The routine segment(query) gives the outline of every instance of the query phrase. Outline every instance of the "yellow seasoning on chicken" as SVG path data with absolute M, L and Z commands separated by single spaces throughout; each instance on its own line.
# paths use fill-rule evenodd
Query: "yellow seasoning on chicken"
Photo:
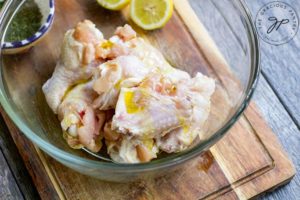
M 132 114 L 137 112 L 140 111 L 140 107 L 136 104 L 134 97 L 135 96 L 133 91 L 127 91 L 124 95 L 124 99 L 127 112 L 127 113 Z
M 186 134 L 189 133 L 189 127 L 186 123 L 185 119 L 181 117 L 180 117 L 179 121 L 180 120 L 181 127 L 183 128 L 183 132 Z
M 144 139 L 146 140 L 142 140 L 142 142 L 147 149 L 151 150 L 154 146 L 154 140 L 152 139 Z

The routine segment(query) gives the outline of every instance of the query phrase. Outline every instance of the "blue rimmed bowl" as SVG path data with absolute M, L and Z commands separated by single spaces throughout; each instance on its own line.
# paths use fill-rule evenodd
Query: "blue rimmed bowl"
M 34 0 L 40 10 L 40 11 L 42 15 L 41 26 L 36 33 L 29 37 L 21 41 L 8 42 L 4 42 L 4 43 L 2 47 L 2 52 L 5 54 L 15 54 L 25 52 L 38 43 L 46 34 L 49 30 L 50 29 L 53 22 L 55 11 L 55 7 L 54 0 L 47 0 L 49 1 L 43 0 Z M 20 5 L 21 7 L 24 1 L 20 1 Z M 12 0 L 7 0 L 8 5 Z

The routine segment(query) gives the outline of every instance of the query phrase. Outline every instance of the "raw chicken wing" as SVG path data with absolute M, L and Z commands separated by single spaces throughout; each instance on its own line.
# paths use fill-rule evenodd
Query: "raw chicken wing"
M 58 111 L 58 107 L 62 101 L 65 94 L 69 88 L 79 83 L 80 82 L 88 80 L 92 76 L 94 71 L 101 60 L 95 60 L 95 48 L 103 39 L 103 35 L 95 26 L 92 22 L 86 20 L 83 22 L 78 24 L 75 29 L 69 30 L 65 35 L 60 59 L 51 78 L 43 85 L 43 90 L 47 100 L 48 104 L 56 115 Z

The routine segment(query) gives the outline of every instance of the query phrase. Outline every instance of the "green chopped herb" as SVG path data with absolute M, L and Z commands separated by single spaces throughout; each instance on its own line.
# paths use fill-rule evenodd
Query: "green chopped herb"
M 0 9 L 3 7 L 5 0 L 0 0 Z
M 20 41 L 30 37 L 35 33 L 38 31 L 41 26 L 42 15 L 38 6 L 35 2 L 34 0 L 27 0 L 18 12 L 12 21 L 8 29 L 6 36 L 5 41 L 9 42 Z M 1 5 L 1 7 L 3 3 L 2 1 Z

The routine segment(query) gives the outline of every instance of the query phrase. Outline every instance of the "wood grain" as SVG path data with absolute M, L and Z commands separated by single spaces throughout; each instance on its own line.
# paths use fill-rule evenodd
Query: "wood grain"
M 276 47 L 268 44 L 261 40 L 260 44 L 261 54 L 261 64 L 263 72 L 263 76 L 258 84 L 258 88 L 255 93 L 255 101 L 274 132 L 280 140 L 293 162 L 298 172 L 300 170 L 300 156 L 298 152 L 300 147 L 300 137 L 299 124 L 295 124 L 297 116 L 299 113 L 295 107 L 298 103 L 299 95 L 299 90 L 295 88 L 298 84 L 296 82 L 299 75 L 298 58 L 300 34 L 298 32 L 297 36 L 287 44 Z M 234 46 L 238 46 L 239 41 L 235 40 L 236 36 L 240 34 L 236 31 L 239 30 L 234 23 L 229 23 L 234 26 L 229 29 L 227 21 L 231 22 L 236 19 L 236 15 L 229 15 L 226 13 L 234 13 L 235 8 L 230 6 L 227 0 L 222 0 L 200 1 L 190 0 L 191 5 L 206 27 L 208 27 L 210 34 L 218 44 L 223 55 L 231 61 L 232 66 L 240 64 L 235 62 L 240 59 L 235 59 L 234 55 L 239 55 L 239 52 L 243 50 L 242 45 L 240 49 L 234 48 L 230 49 L 230 53 L 225 47 L 230 46 L 227 42 L 229 37 Z M 297 199 L 300 195 L 300 174 L 298 173 L 288 185 L 267 195 L 264 199 Z M 252 1 L 246 0 L 248 6 L 254 19 L 259 9 L 264 5 L 273 0 Z M 299 10 L 299 2 L 295 0 L 287 0 L 283 2 L 291 4 L 296 10 Z M 205 8 L 214 9 L 219 9 L 220 17 L 214 13 L 205 12 Z M 218 26 L 218 31 L 209 27 Z M 232 35 L 223 33 L 230 33 L 231 30 Z
M 37 155 L 37 153 L 33 154 L 33 152 L 36 152 L 34 145 L 22 134 L 21 135 L 18 129 L 10 120 L 6 113 L 1 108 L 0 110 L 5 121 L 10 131 L 12 137 L 16 145 L 19 150 L 26 167 L 29 172 L 39 194 L 42 199 L 59 199 L 56 190 L 53 185 L 49 176 L 46 176 L 47 173 L 40 159 Z
M 52 167 L 53 171 L 63 190 L 67 199 L 89 199 L 93 198 L 100 199 L 173 199 L 195 199 L 197 198 L 202 199 L 213 191 L 217 192 L 217 188 L 222 188 L 227 186 L 228 191 L 228 182 L 225 177 L 220 174 L 219 176 L 214 176 L 214 174 L 219 174 L 220 169 L 216 163 L 212 165 L 205 172 L 197 168 L 201 165 L 201 158 L 198 159 L 190 166 L 185 170 L 181 170 L 169 175 L 127 184 L 110 183 L 104 182 L 81 175 L 63 166 L 47 156 L 49 166 Z M 82 191 L 79 193 L 73 192 L 75 191 Z M 204 182 L 207 184 L 203 187 Z M 99 188 L 101 188 L 101 192 L 99 192 Z
M 273 163 L 274 166 L 273 170 L 267 172 L 256 178 L 252 181 L 242 185 L 238 190 L 238 194 L 243 193 L 244 197 L 254 197 L 259 194 L 257 194 L 257 189 L 262 191 L 268 188 L 275 189 L 278 185 L 276 184 L 282 184 L 275 179 L 287 179 L 287 181 L 291 174 L 285 169 L 289 168 L 294 172 L 291 173 L 295 174 L 296 172 L 294 167 L 290 168 L 291 167 L 291 163 L 285 162 L 278 162 L 277 163 L 275 159 Z M 259 114 L 255 105 L 256 104 L 250 104 L 249 109 L 245 110 L 245 114 L 250 124 L 254 127 L 256 132 L 264 131 L 264 134 L 260 136 L 261 143 L 267 148 L 270 155 L 273 155 L 278 149 L 282 148 L 276 137 L 274 136 L 271 129 L 267 125 L 267 124 Z M 277 159 L 282 159 L 287 158 L 287 154 L 284 152 L 282 152 L 277 155 Z M 268 186 L 268 182 L 277 183 L 272 187 Z M 257 116 L 254 118 L 251 116 Z
M 257 113 L 255 107 L 251 105 L 250 110 L 222 141 L 212 148 L 211 152 L 202 157 L 197 158 L 191 163 L 176 173 L 127 185 L 106 183 L 76 173 L 37 151 L 34 147 L 27 149 L 32 155 L 36 155 L 39 159 L 33 159 L 35 166 L 39 165 L 41 169 L 32 174 L 40 176 L 44 175 L 47 183 L 52 183 L 51 188 L 57 192 L 57 181 L 63 194 L 60 198 L 75 199 L 87 199 L 96 197 L 100 199 L 174 199 L 200 199 L 205 198 L 236 199 L 250 198 L 271 187 L 276 186 L 284 180 L 290 179 L 294 172 L 290 162 L 286 159 L 286 155 L 280 150 L 281 148 L 269 129 Z M 20 143 L 19 147 L 21 149 L 24 141 L 12 124 L 7 121 L 13 133 L 15 140 Z M 153 33 L 153 37 L 156 38 L 168 33 L 160 32 L 162 33 Z M 42 184 L 35 179 L 40 190 Z M 173 23 L 179 19 L 175 16 Z M 281 168 L 283 165 L 287 173 Z M 272 149 L 271 144 L 277 147 Z M 184 30 L 181 34 L 187 34 Z M 247 141 L 245 144 L 239 141 Z M 175 24 L 181 28 L 182 25 Z M 177 45 L 182 44 L 178 41 Z M 61 194 L 56 193 L 58 197 Z M 50 197 L 45 195 L 44 198 Z
M 89 199 L 97 197 L 96 199 L 194 199 L 206 199 L 225 198 L 229 199 L 235 197 L 241 199 L 247 199 L 257 195 L 257 194 L 282 183 L 283 180 L 289 180 L 294 174 L 291 163 L 286 159 L 286 155 L 281 151 L 281 147 L 271 131 L 266 125 L 264 121 L 258 114 L 254 105 L 252 104 L 247 111 L 245 115 L 247 119 L 242 119 L 248 121 L 248 126 L 255 126 L 255 133 L 244 127 L 242 127 L 238 124 L 232 129 L 228 135 L 211 149 L 211 154 L 208 153 L 188 163 L 182 168 L 174 173 L 129 184 L 121 184 L 104 182 L 79 174 L 68 168 L 63 166 L 51 158 L 32 149 L 30 151 L 31 157 L 29 160 L 36 162 L 37 156 L 40 160 L 44 160 L 44 164 L 38 163 L 43 171 L 36 175 L 40 177 L 49 177 L 51 185 L 48 186 L 56 189 L 56 194 L 62 199 Z M 18 136 L 19 140 L 23 140 L 24 136 L 16 129 L 10 121 L 7 122 L 13 135 Z M 226 159 L 219 157 L 223 155 L 231 159 Z M 46 200 L 50 196 L 41 196 Z M 60 188 L 57 192 L 57 181 Z M 249 152 L 255 156 L 249 157 Z M 248 140 L 243 139 L 243 134 Z M 51 170 L 45 170 L 45 166 Z M 54 183 L 51 177 L 55 177 Z M 251 149 L 246 145 L 251 145 Z M 63 195 L 59 194 L 62 190 Z
M 299 152 L 300 144 L 300 131 L 294 123 L 282 104 L 280 102 L 276 95 L 268 84 L 265 78 L 261 78 L 261 79 L 255 94 L 254 99 L 263 114 L 264 118 L 268 123 L 281 142 L 281 143 L 288 153 L 290 158 L 293 162 L 296 169 L 299 173 L 300 166 Z M 299 184 L 300 186 L 300 175 L 297 173 L 291 182 L 285 186 L 275 191 L 269 193 L 265 195 L 263 199 L 283 199 L 292 200 L 297 199 L 300 195 Z
M 233 101 L 241 90 L 240 84 L 242 83 L 238 80 L 232 72 L 232 70 L 213 39 L 209 34 L 205 27 L 199 19 L 194 10 L 187 1 L 178 0 L 174 0 L 174 5 L 178 13 L 181 17 L 187 27 L 187 28 L 192 35 L 194 39 L 197 43 L 199 48 L 207 61 L 209 62 L 211 69 L 214 73 L 209 74 L 214 74 L 221 83 L 223 87 L 227 92 L 227 93 Z M 188 51 L 194 52 L 192 49 Z
M 12 173 L 15 180 L 16 186 L 19 187 L 19 188 L 23 195 L 25 199 L 38 199 L 39 196 L 30 177 L 30 176 L 18 151 L 7 127 L 6 126 L 2 116 L 0 118 L 0 148 L 2 151 L 6 161 L 10 168 Z M 14 183 L 14 181 L 11 181 L 11 183 Z
M 3 155 L 1 151 L 0 152 L 0 199 L 14 200 L 23 199 L 24 199 L 22 195 L 22 194 L 17 186 L 17 185 L 9 168 Z
M 299 104 L 300 92 L 299 88 L 300 82 L 299 76 L 300 76 L 299 58 L 300 40 L 300 31 L 289 43 L 282 45 L 278 46 L 274 46 L 267 43 L 261 40 L 261 64 L 263 67 L 263 73 L 268 81 L 271 85 L 273 90 L 278 96 L 285 107 L 299 128 L 300 122 L 300 108 Z M 250 0 L 246 0 L 248 6 L 252 13 L 254 18 L 259 9 L 264 5 L 272 1 L 268 0 L 262 0 L 258 3 L 254 3 Z M 300 2 L 296 0 L 283 1 L 288 3 L 297 11 L 299 16 Z M 276 16 L 280 14 L 278 12 Z

